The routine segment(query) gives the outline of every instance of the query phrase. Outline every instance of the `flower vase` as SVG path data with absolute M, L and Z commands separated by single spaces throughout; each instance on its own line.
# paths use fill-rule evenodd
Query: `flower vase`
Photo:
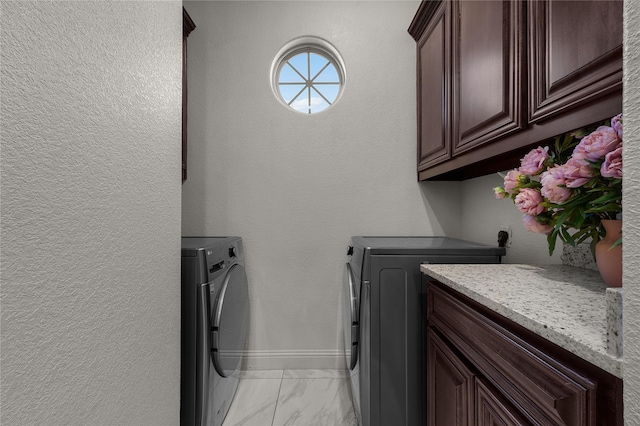
M 605 230 L 606 234 L 603 239 L 596 244 L 595 253 L 596 263 L 601 276 L 608 287 L 622 287 L 622 243 L 612 247 L 615 242 L 621 237 L 622 220 L 602 220 L 602 224 Z

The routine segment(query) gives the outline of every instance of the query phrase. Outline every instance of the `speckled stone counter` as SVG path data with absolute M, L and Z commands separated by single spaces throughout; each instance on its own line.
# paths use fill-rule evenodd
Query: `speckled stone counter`
M 621 321 L 621 315 L 613 314 L 606 307 L 611 304 L 607 296 L 607 289 L 598 272 L 564 265 L 545 265 L 539 266 L 515 264 L 486 265 L 434 264 L 424 264 L 420 271 L 533 332 L 618 377 L 622 378 L 621 341 L 621 324 L 608 324 L 608 321 Z M 619 336 L 611 336 L 608 346 L 607 330 L 620 330 Z

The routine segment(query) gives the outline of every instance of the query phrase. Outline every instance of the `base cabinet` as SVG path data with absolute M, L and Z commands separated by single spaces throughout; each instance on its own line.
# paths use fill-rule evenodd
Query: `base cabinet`
M 623 424 L 622 409 L 622 380 L 585 361 L 434 280 L 428 279 L 427 284 L 427 422 L 429 426 L 470 425 L 562 425 L 616 426 Z
M 486 381 L 478 377 L 475 381 L 474 395 L 475 397 L 475 424 L 479 426 L 512 426 L 527 425 L 531 423 L 522 417 L 518 410 L 501 397 L 499 393 Z
M 439 337 L 433 329 L 428 329 L 427 341 L 429 354 L 427 374 L 428 380 L 428 395 L 431 395 L 428 402 L 428 426 L 435 426 L 447 425 L 456 426 L 489 426 L 494 425 L 513 426 L 530 424 L 519 413 L 517 409 L 513 408 L 488 382 L 477 374 L 473 370 L 459 354 Z
M 475 375 L 462 359 L 430 329 L 427 336 L 428 351 L 429 355 L 427 371 L 429 400 L 427 409 L 429 426 L 445 425 L 458 426 L 467 426 L 473 424 L 474 381 Z

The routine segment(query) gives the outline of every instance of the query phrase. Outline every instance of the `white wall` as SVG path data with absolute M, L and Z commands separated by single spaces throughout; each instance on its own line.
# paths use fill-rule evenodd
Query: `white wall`
M 1 2 L 2 77 L 1 236 L 1 359 L 2 364 L 0 422 L 4 425 L 175 425 L 179 423 L 180 277 L 181 36 L 182 16 L 181 2 Z
M 624 54 L 624 101 L 623 105 L 624 135 L 625 144 L 623 148 L 624 165 L 623 190 L 623 232 L 624 236 L 623 253 L 624 318 L 624 364 L 625 425 L 640 425 L 640 282 L 638 278 L 640 274 L 640 150 L 638 149 L 640 129 L 640 102 L 638 96 L 640 92 L 640 3 L 633 1 L 625 1 L 624 35 L 625 39 Z
M 499 200 L 494 198 L 493 191 L 494 187 L 503 185 L 503 179 L 498 173 L 461 182 L 462 218 L 460 222 L 466 239 L 474 241 L 479 241 L 489 244 L 497 244 L 497 235 L 502 226 L 510 226 L 512 234 L 511 241 L 511 247 L 507 248 L 507 254 L 502 261 L 506 263 L 517 263 L 536 264 L 561 263 L 562 243 L 558 240 L 553 256 L 549 257 L 547 240 L 545 235 L 530 232 L 525 229 L 522 220 L 523 215 L 515 206 L 511 200 L 503 199 Z
M 526 233 L 517 210 L 509 201 L 494 199 L 492 187 L 498 184 L 489 179 L 460 182 L 416 182 L 415 161 L 415 43 L 406 31 L 419 5 L 419 1 L 311 2 L 215 2 L 185 2 L 197 26 L 189 39 L 189 178 L 183 188 L 183 235 L 241 235 L 245 242 L 250 283 L 251 317 L 249 344 L 251 365 L 281 367 L 295 364 L 317 366 L 323 361 L 335 363 L 341 348 L 340 290 L 346 246 L 351 235 L 447 235 L 495 245 L 500 224 L 513 224 L 514 244 L 505 262 L 559 263 L 559 253 L 549 260 L 545 237 Z M 284 44 L 304 34 L 325 38 L 337 48 L 346 63 L 347 79 L 344 95 L 333 108 L 310 117 L 289 111 L 276 100 L 270 88 L 269 71 L 275 55 Z M 278 358 L 269 364 L 258 361 L 265 357 Z
M 415 178 L 415 43 L 406 31 L 419 2 L 303 2 L 185 2 L 197 27 L 189 38 L 189 177 L 183 188 L 183 235 L 242 235 L 245 244 L 251 303 L 249 356 L 262 366 L 282 367 L 281 358 L 289 366 L 332 366 L 341 361 L 340 289 L 347 246 L 351 235 L 384 235 L 443 234 L 449 218 L 440 224 Z M 317 115 L 308 116 L 288 110 L 272 94 L 269 71 L 279 49 L 293 39 L 305 35 L 319 36 L 333 44 L 345 60 L 347 77 L 343 96 L 333 107 Z
M 179 137 L 181 11 L 179 3 L 67 2 L 49 3 L 1 2 L 1 192 L 1 396 L 1 424 L 178 424 L 179 320 Z M 203 13 L 200 3 L 187 4 L 198 27 L 190 37 L 190 45 L 201 45 L 192 80 L 202 81 L 190 94 L 201 106 L 192 134 L 191 174 L 185 187 L 186 233 L 241 234 L 248 244 L 253 306 L 260 315 L 252 341 L 254 348 L 294 350 L 325 348 L 328 355 L 336 348 L 339 282 L 344 249 L 351 234 L 463 234 L 493 241 L 479 226 L 456 227 L 463 217 L 494 224 L 518 220 L 502 201 L 473 196 L 477 190 L 489 191 L 497 177 L 485 177 L 462 183 L 414 183 L 413 45 L 404 32 L 418 2 L 391 8 L 382 3 L 369 13 L 368 1 L 335 7 L 357 12 L 356 17 L 321 12 L 318 27 L 281 28 L 279 11 L 295 18 L 313 5 L 278 6 L 270 14 L 266 6 L 251 14 L 256 4 L 215 6 L 222 17 Z M 640 4 L 625 1 L 625 244 L 624 248 L 625 324 L 625 424 L 640 424 L 640 282 L 639 239 L 640 160 L 637 148 L 640 35 Z M 274 102 L 268 115 L 250 110 L 271 101 L 265 66 L 283 43 L 302 33 L 323 35 L 340 49 L 360 89 L 344 95 L 342 113 L 296 122 Z M 540 237 L 531 233 L 518 236 L 514 225 L 514 245 L 506 259 L 522 258 Z M 288 141 L 330 121 L 329 141 L 314 137 L 304 149 Z M 237 53 L 238 46 L 260 53 L 261 71 Z M 368 69 L 390 57 L 396 59 L 389 74 Z M 302 330 L 270 330 L 293 316 Z M 374 80 L 393 86 L 379 93 L 365 89 Z M 303 340 L 300 344 L 273 339 L 288 332 Z M 263 80 L 239 83 L 231 70 Z M 307 214 L 305 222 L 286 210 L 290 205 Z M 335 154 L 335 166 L 318 154 Z M 304 173 L 294 168 L 297 157 L 302 158 Z M 217 37 L 205 40 L 197 37 L 206 32 Z M 260 223 L 275 230 L 258 232 Z M 286 301 L 298 306 L 292 314 Z M 234 100 L 239 92 L 245 102 Z

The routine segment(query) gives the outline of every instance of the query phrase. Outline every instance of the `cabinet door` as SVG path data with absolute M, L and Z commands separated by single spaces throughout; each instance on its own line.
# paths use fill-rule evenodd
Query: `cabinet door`
M 595 425 L 597 418 L 597 380 L 544 352 L 469 305 L 444 287 L 440 288 L 430 282 L 428 292 L 428 316 L 429 326 L 437 329 L 479 372 L 499 389 L 507 400 L 541 424 L 556 425 Z
M 515 426 L 530 425 L 532 423 L 524 419 L 520 413 L 510 404 L 501 397 L 499 392 L 495 391 L 491 385 L 481 378 L 476 378 L 475 383 L 475 426 Z
M 427 360 L 427 393 L 428 397 L 427 410 L 428 426 L 469 426 L 473 425 L 474 381 L 474 374 L 454 352 L 429 328 L 427 336 L 428 351 Z
M 609 93 L 622 88 L 622 18 L 623 0 L 579 1 L 538 0 L 529 2 L 530 98 L 530 121 L 534 122 L 554 116 L 573 108 L 595 101 Z
M 524 75 L 525 45 L 525 4 L 519 0 L 508 0 L 502 1 L 488 0 L 486 1 L 466 1 L 452 2 L 453 48 L 453 64 L 454 80 L 453 95 L 453 123 L 454 156 L 525 127 L 526 95 Z
M 442 2 L 432 19 L 417 43 L 417 57 L 418 125 L 418 172 L 446 160 L 451 157 L 449 124 L 450 116 L 450 51 L 449 32 L 450 6 L 449 2 Z

